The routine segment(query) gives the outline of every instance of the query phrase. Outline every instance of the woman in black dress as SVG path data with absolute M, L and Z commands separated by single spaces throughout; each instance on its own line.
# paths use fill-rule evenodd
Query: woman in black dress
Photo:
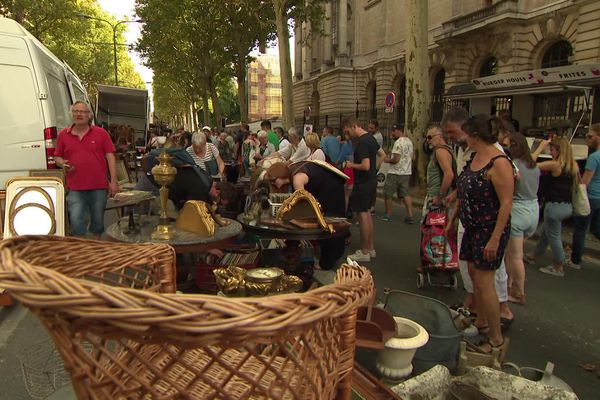
M 510 160 L 497 143 L 499 121 L 481 113 L 469 119 L 461 128 L 467 135 L 467 146 L 475 152 L 475 156 L 467 165 L 457 181 L 458 197 L 458 205 L 453 219 L 458 215 L 465 229 L 459 257 L 466 261 L 474 284 L 474 293 L 479 314 L 475 323 L 481 333 L 488 336 L 480 348 L 482 352 L 489 353 L 495 348 L 503 348 L 504 342 L 500 327 L 499 302 L 495 287 L 495 272 L 500 266 L 509 237 L 510 227 L 510 216 L 514 187 L 513 167 Z

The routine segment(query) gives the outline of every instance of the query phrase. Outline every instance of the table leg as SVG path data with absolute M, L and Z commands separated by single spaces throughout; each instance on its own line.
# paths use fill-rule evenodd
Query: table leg
M 134 211 L 133 207 L 130 207 L 128 211 L 129 216 L 128 221 L 128 226 L 126 230 L 124 230 L 125 235 L 126 234 L 136 234 L 140 232 L 140 228 L 135 224 Z

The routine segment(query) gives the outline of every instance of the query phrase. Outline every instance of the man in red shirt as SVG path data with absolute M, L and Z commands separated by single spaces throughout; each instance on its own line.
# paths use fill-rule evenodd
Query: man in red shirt
M 87 222 L 87 213 L 90 217 L 89 231 L 99 240 L 104 230 L 104 212 L 108 195 L 113 196 L 119 191 L 116 168 L 115 147 L 107 131 L 100 127 L 91 124 L 91 111 L 87 103 L 79 101 L 72 104 L 71 111 L 74 124 L 60 131 L 58 135 L 55 157 L 56 164 L 64 169 L 66 174 L 67 186 L 69 190 L 67 201 L 70 220 L 71 234 L 75 236 L 85 236 L 88 229 Z M 110 173 L 110 182 L 108 178 Z

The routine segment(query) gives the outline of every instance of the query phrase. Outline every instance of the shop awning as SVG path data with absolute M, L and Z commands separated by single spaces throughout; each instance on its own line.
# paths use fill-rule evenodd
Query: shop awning
M 451 87 L 448 92 L 444 97 L 449 100 L 468 99 L 476 98 L 497 97 L 510 96 L 528 94 L 537 94 L 576 91 L 581 90 L 590 90 L 595 86 L 600 85 L 600 79 L 578 83 L 562 84 L 552 84 L 525 86 L 514 88 L 502 88 L 481 90 L 477 90 L 474 85 L 470 84 L 459 85 Z
M 572 65 L 534 70 L 527 70 L 476 78 L 469 83 L 462 84 L 451 87 L 444 98 L 451 100 L 490 97 L 506 96 L 574 91 L 586 91 L 600 84 L 600 64 L 584 64 L 580 65 Z

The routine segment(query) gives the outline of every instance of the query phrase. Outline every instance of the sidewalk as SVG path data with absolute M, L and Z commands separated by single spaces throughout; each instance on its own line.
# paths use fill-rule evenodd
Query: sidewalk
M 584 258 L 589 257 L 600 258 L 600 242 L 593 235 L 588 232 L 586 238 L 584 253 Z M 571 246 L 573 235 L 573 229 L 569 219 L 567 223 L 563 224 L 562 239 L 565 250 L 570 253 Z M 413 206 L 414 210 L 420 212 L 423 206 L 424 198 L 419 195 L 415 195 L 413 198 Z M 537 241 L 539 238 L 539 228 L 532 237 L 527 240 L 531 241 Z M 383 197 L 382 188 L 378 188 L 377 196 L 379 200 L 383 201 Z M 394 198 L 394 203 L 403 208 L 403 204 L 396 198 Z

